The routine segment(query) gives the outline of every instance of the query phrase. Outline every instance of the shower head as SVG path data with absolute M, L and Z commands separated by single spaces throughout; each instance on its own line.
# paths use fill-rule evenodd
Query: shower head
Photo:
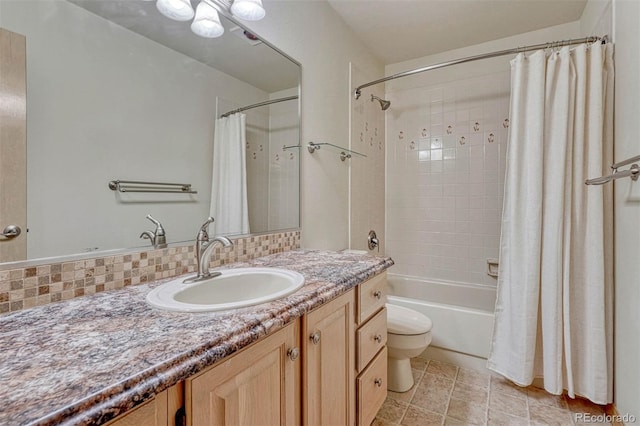
M 384 100 L 372 94 L 371 97 L 371 101 L 378 100 L 381 106 L 381 108 L 383 111 L 388 109 L 390 107 L 391 103 L 390 101 L 386 100 Z

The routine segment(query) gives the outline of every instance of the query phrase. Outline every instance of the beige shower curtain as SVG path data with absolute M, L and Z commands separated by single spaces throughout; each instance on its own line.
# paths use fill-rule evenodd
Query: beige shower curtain
M 520 385 L 530 385 L 535 377 L 543 377 L 545 390 L 559 395 L 565 388 L 570 396 L 581 395 L 601 405 L 612 401 L 612 186 L 585 186 L 584 179 L 608 174 L 612 158 L 613 78 L 612 45 L 599 43 L 572 48 L 566 47 L 554 52 L 538 51 L 528 57 L 521 53 L 512 62 L 510 126 L 503 212 L 496 317 L 488 367 Z
M 212 183 L 212 189 L 210 207 L 210 216 L 214 217 L 215 221 L 210 227 L 213 235 L 229 235 L 246 234 L 250 233 L 248 210 L 246 156 L 246 114 L 237 113 L 216 120 L 214 137 Z

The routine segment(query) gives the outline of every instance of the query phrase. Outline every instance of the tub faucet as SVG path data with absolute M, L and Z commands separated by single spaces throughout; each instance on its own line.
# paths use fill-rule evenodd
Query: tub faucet
M 221 236 L 216 237 L 210 240 L 207 230 L 209 225 L 215 220 L 210 216 L 205 223 L 201 227 L 196 238 L 196 252 L 197 272 L 196 276 L 184 280 L 183 283 L 191 283 L 216 277 L 222 274 L 219 272 L 209 272 L 210 259 L 212 251 L 219 242 L 224 247 L 230 247 L 234 245 L 227 237 Z
M 145 217 L 157 226 L 156 227 L 155 231 L 145 231 L 141 233 L 140 238 L 149 239 L 154 247 L 158 248 L 162 248 L 166 247 L 166 234 L 164 229 L 162 225 L 159 221 L 155 219 L 149 214 Z

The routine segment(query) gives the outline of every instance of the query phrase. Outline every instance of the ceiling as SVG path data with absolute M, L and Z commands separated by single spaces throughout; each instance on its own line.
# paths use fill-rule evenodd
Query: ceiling
M 386 64 L 390 64 L 514 35 L 580 19 L 587 1 L 583 0 L 327 0 L 330 4 L 368 49 Z

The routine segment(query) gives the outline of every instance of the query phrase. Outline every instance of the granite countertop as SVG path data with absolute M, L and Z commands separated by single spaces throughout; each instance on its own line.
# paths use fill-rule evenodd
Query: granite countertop
M 153 288 L 168 280 L 125 288 L 47 305 L 0 317 L 0 424 L 101 424 L 153 397 L 157 393 L 191 376 L 318 306 L 334 298 L 394 264 L 390 258 L 322 251 L 296 250 L 229 265 L 225 268 L 246 267 L 278 267 L 300 272 L 306 279 L 304 286 L 294 294 L 274 302 L 235 310 L 207 313 L 180 313 L 157 310 L 145 303 L 146 294 Z

